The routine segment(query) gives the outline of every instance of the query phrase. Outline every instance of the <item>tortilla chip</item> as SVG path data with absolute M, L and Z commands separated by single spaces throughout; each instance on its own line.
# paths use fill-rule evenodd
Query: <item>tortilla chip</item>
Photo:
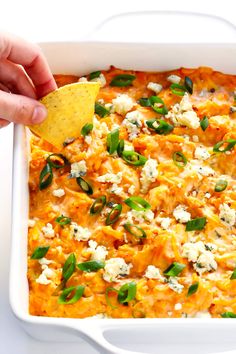
M 63 142 L 69 138 L 76 138 L 80 135 L 81 129 L 86 123 L 91 123 L 94 113 L 95 100 L 99 90 L 100 84 L 96 82 L 79 82 L 72 84 L 66 85 L 50 93 L 41 99 L 40 102 L 44 104 L 48 111 L 48 116 L 41 124 L 28 126 L 32 131 L 53 145 L 60 149 L 63 147 Z

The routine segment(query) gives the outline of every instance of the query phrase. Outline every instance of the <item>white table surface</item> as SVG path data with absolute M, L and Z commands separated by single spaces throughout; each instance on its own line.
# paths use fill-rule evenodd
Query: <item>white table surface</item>
M 179 10 L 205 12 L 223 16 L 236 24 L 235 6 L 235 0 L 216 1 L 210 0 L 198 0 L 194 1 L 184 0 L 167 0 L 163 2 L 156 0 L 88 0 L 84 1 L 78 0 L 43 0 L 39 1 L 29 0 L 14 1 L 10 0 L 5 1 L 0 0 L 0 28 L 6 31 L 15 33 L 33 41 L 77 39 L 82 38 L 107 17 L 121 12 L 147 10 Z M 71 343 L 47 343 L 39 342 L 29 337 L 20 327 L 11 312 L 8 302 L 8 280 L 10 245 L 11 211 L 11 179 L 12 157 L 12 125 L 0 131 L 0 215 L 0 285 L 1 289 L 0 304 L 0 354 L 62 354 L 66 353 L 74 354 L 79 352 L 83 354 L 95 354 L 94 350 L 85 343 L 81 344 Z

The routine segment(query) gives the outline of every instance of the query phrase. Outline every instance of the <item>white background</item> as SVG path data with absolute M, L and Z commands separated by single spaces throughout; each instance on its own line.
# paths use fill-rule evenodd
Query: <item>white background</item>
M 85 37 L 95 27 L 107 17 L 119 13 L 129 11 L 154 10 L 179 10 L 204 12 L 222 16 L 236 24 L 235 0 L 198 0 L 194 1 L 188 0 L 167 0 L 163 1 L 155 0 L 83 0 L 68 0 L 64 1 L 56 0 L 42 0 L 38 1 L 32 0 L 7 1 L 0 0 L 0 28 L 6 31 L 12 32 L 33 41 L 79 39 Z M 87 344 L 63 343 L 41 343 L 29 337 L 19 326 L 12 314 L 8 302 L 8 278 L 9 266 L 11 215 L 11 178 L 12 156 L 12 125 L 0 131 L 0 251 L 0 354 L 62 354 L 66 352 L 72 354 L 91 354 L 96 353 Z M 174 31 L 169 23 L 162 31 Z M 146 26 L 142 23 L 144 32 Z M 185 30 L 190 31 L 190 27 Z

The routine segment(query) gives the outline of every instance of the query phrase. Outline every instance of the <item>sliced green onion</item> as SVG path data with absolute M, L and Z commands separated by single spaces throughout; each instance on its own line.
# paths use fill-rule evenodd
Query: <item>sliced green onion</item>
M 40 246 L 36 248 L 31 256 L 31 259 L 40 259 L 44 257 L 47 253 L 50 247 L 51 246 Z
M 224 152 L 229 151 L 235 146 L 236 142 L 236 140 L 234 139 L 226 139 L 228 140 L 218 142 L 218 143 L 214 145 L 213 150 L 215 152 L 220 152 L 220 153 Z M 220 149 L 222 145 L 225 145 L 223 144 L 227 144 L 226 148 Z
M 221 192 L 225 190 L 228 184 L 228 182 L 226 180 L 220 179 L 216 182 L 215 189 L 216 192 Z
M 95 113 L 99 115 L 102 119 L 103 118 L 109 115 L 110 111 L 107 109 L 102 105 L 97 102 L 95 102 Z
M 93 129 L 93 125 L 92 123 L 88 123 L 84 125 L 81 130 L 81 135 L 85 136 L 89 134 L 92 130 Z
M 63 280 L 67 281 L 72 275 L 75 270 L 76 266 L 76 258 L 74 254 L 75 253 L 73 253 L 69 255 L 62 269 L 62 274 Z
M 160 97 L 156 96 L 151 96 L 149 99 L 149 100 L 151 104 L 152 109 L 156 112 L 160 114 L 165 115 L 168 113 L 168 110 L 164 102 Z
M 173 94 L 180 96 L 184 96 L 184 95 L 187 90 L 185 87 L 185 86 L 173 83 L 170 86 L 170 88 Z
M 187 76 L 186 76 L 184 80 L 184 85 L 187 91 L 191 94 L 193 93 L 193 83 L 191 79 Z
M 144 230 L 141 228 L 135 225 L 130 223 L 127 223 L 123 225 L 126 231 L 128 232 L 132 235 L 138 238 L 146 238 L 146 234 Z
M 83 191 L 89 195 L 93 194 L 93 189 L 90 184 L 81 177 L 77 177 L 76 180 L 77 183 Z
M 105 295 L 106 301 L 108 305 L 109 306 L 113 309 L 115 309 L 118 307 L 113 305 L 112 305 L 109 298 L 109 292 L 113 292 L 118 293 L 118 290 L 116 288 L 112 287 L 108 287 L 107 289 L 106 287 Z
M 224 312 L 226 313 L 222 313 L 221 316 L 223 318 L 236 318 L 236 314 L 232 312 Z
M 190 286 L 188 290 L 187 297 L 191 296 L 192 295 L 197 292 L 199 285 L 199 284 L 200 283 L 196 282 L 194 283 Z
M 102 210 L 106 204 L 106 196 L 103 196 L 99 197 L 95 200 L 90 209 L 90 214 L 92 215 L 99 214 Z
M 174 262 L 164 271 L 164 275 L 171 276 L 171 277 L 175 277 L 179 275 L 183 270 L 186 266 L 185 264 L 177 263 L 179 262 Z
M 236 267 L 231 275 L 230 279 L 232 280 L 236 279 Z M 32 258 L 32 257 L 31 256 L 31 258 Z
M 119 129 L 116 129 L 112 131 L 107 135 L 107 149 L 110 155 L 111 155 L 117 151 L 117 149 L 119 142 Z
M 138 211 L 145 211 L 151 208 L 151 206 L 147 201 L 142 198 L 138 196 L 132 196 L 124 201 L 130 208 L 135 210 Z
M 61 226 L 63 226 L 71 223 L 71 218 L 67 217 L 63 215 L 60 216 L 55 219 L 55 222 L 59 224 Z
M 101 261 L 93 260 L 89 261 L 88 261 L 77 264 L 77 266 L 81 271 L 88 272 L 96 272 L 96 271 L 105 267 L 105 262 Z
M 188 231 L 201 230 L 205 227 L 206 223 L 206 217 L 199 217 L 201 218 L 196 218 L 191 220 L 187 222 L 186 227 L 186 229 L 184 230 Z
M 115 76 L 110 83 L 110 86 L 122 87 L 131 86 L 133 82 L 135 78 L 136 80 L 136 76 L 128 74 L 121 74 L 116 76 Z
M 89 80 L 92 80 L 99 77 L 101 75 L 101 71 L 93 71 L 95 72 L 91 72 L 89 75 Z
M 151 103 L 149 99 L 150 98 L 140 98 L 138 101 L 139 104 L 144 107 L 151 107 Z
M 186 165 L 188 160 L 187 159 L 182 152 L 178 151 L 177 151 L 173 153 L 172 158 L 176 166 L 181 167 L 179 168 L 183 168 Z
M 46 160 L 53 168 L 59 169 L 64 167 L 69 164 L 68 160 L 67 159 L 64 155 L 55 153 L 53 153 L 48 156 Z
M 209 120 L 207 116 L 204 116 L 202 120 L 200 122 L 201 129 L 204 131 L 208 128 L 209 124 Z
M 140 154 L 134 151 L 123 151 L 122 156 L 123 159 L 129 164 L 135 166 L 142 166 L 146 163 L 147 159 L 147 158 Z
M 72 286 L 68 288 L 65 289 L 59 297 L 58 299 L 58 303 L 61 304 L 73 304 L 77 302 L 82 296 L 86 287 L 80 285 L 78 286 Z M 73 291 L 74 293 L 73 297 L 71 297 Z
M 124 139 L 121 139 L 119 142 L 117 149 L 117 153 L 119 157 L 122 157 L 122 152 L 123 154 L 125 144 Z
M 39 189 L 42 190 L 46 188 L 51 184 L 53 179 L 53 175 L 52 168 L 50 163 L 47 163 L 41 171 L 39 178 Z
M 122 210 L 122 205 L 120 204 L 118 204 L 114 206 L 108 215 L 105 222 L 107 224 L 105 225 L 110 225 L 116 222 L 118 219 L 120 215 Z
M 165 121 L 161 119 L 160 120 L 154 119 L 149 119 L 151 120 L 147 120 L 146 123 L 149 128 L 149 129 L 153 130 L 157 133 L 161 135 L 165 135 L 173 131 L 174 127 L 174 126 L 169 124 Z
M 118 302 L 122 304 L 126 304 L 127 303 L 135 298 L 136 294 L 137 287 L 135 282 L 125 283 L 119 290 L 118 293 Z

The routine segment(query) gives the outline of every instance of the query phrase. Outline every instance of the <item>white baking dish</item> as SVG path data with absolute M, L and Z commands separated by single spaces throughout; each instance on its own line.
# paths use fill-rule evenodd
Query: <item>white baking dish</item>
M 150 353 L 176 354 L 181 353 L 201 354 L 231 350 L 231 353 L 236 353 L 236 343 L 235 338 L 236 322 L 231 319 L 210 319 L 206 318 L 190 319 L 79 319 L 38 317 L 29 315 L 28 308 L 27 257 L 28 188 L 28 159 L 27 132 L 23 126 L 17 124 L 14 131 L 14 165 L 13 178 L 12 243 L 10 278 L 10 302 L 14 313 L 28 333 L 40 340 L 65 341 L 74 341 L 82 338 L 89 342 L 102 353 L 119 354 L 132 353 L 128 349 Z M 111 64 L 124 69 L 131 69 L 149 71 L 169 70 L 180 66 L 195 67 L 202 65 L 210 66 L 227 73 L 236 73 L 236 45 L 232 43 L 197 43 L 193 44 L 181 43 L 128 43 L 100 41 L 95 42 L 91 41 L 59 43 L 43 43 L 41 46 L 54 73 L 72 73 L 81 75 L 99 69 L 107 69 Z M 218 19 L 214 18 L 214 23 L 220 24 Z M 214 31 L 208 19 L 209 27 Z M 231 34 L 232 28 L 227 28 Z M 225 28 L 227 23 L 223 22 Z

